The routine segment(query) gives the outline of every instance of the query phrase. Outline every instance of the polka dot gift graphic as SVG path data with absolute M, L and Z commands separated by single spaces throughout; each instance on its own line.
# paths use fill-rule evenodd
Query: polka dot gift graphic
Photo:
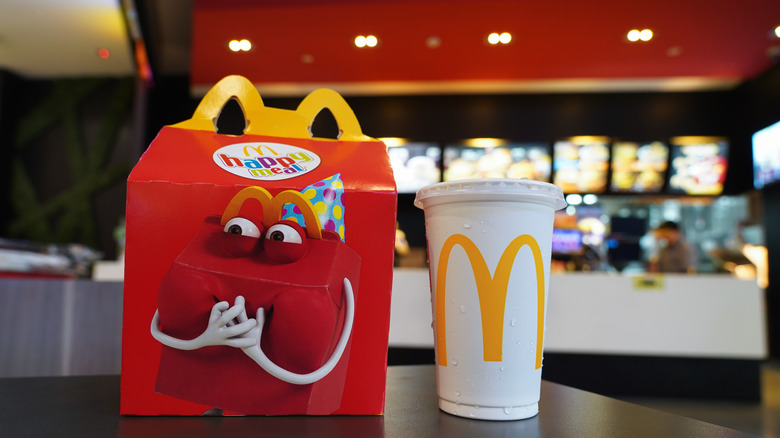
M 344 216 L 344 187 L 341 178 L 341 174 L 338 173 L 308 186 L 301 190 L 302 195 L 311 202 L 314 208 L 314 211 L 318 216 L 324 230 L 336 231 L 343 242 L 345 239 Z M 287 204 L 283 210 L 282 219 L 292 220 L 298 223 L 305 223 L 302 213 L 297 205 Z

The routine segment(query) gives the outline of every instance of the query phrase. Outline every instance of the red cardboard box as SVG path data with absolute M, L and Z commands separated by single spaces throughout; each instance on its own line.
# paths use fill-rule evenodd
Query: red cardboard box
M 353 112 L 339 94 L 329 90 L 318 90 L 306 97 L 295 111 L 265 107 L 254 86 L 244 77 L 230 75 L 208 92 L 190 120 L 163 128 L 128 177 L 121 400 L 122 415 L 196 415 L 218 413 L 255 415 L 332 414 L 383 414 L 397 194 L 385 145 L 362 134 Z M 228 99 L 237 99 L 248 121 L 244 136 L 215 134 L 214 122 Z M 330 109 L 342 133 L 338 140 L 312 138 L 309 130 L 314 117 L 324 108 Z

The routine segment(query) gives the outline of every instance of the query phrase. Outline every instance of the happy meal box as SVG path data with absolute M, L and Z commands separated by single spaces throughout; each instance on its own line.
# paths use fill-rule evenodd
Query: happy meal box
M 296 111 L 266 108 L 253 86 L 245 78 L 234 76 L 223 79 L 204 98 L 191 120 L 163 128 L 128 178 L 126 269 L 124 301 L 121 413 L 135 415 L 195 415 L 219 413 L 249 415 L 338 414 L 383 414 L 396 204 L 395 188 L 385 145 L 362 134 L 354 115 L 340 96 L 329 90 L 317 90 L 305 98 Z M 216 135 L 213 121 L 229 98 L 238 99 L 248 123 L 244 136 Z M 312 138 L 309 132 L 313 118 L 325 107 L 332 112 L 342 133 L 338 140 Z

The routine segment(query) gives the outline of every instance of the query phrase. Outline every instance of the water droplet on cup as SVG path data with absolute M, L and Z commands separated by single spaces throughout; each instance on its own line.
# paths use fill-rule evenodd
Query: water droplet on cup
M 505 414 L 509 415 L 511 413 L 512 409 L 512 407 L 504 407 L 504 409 L 503 409 Z
M 457 358 L 453 358 L 451 361 L 451 362 L 453 366 L 457 366 L 458 365 L 458 361 Z
M 466 312 L 466 308 L 465 305 L 461 305 L 460 308 L 459 307 L 461 313 L 465 313 Z
M 465 224 L 463 225 L 465 229 L 470 229 L 472 226 L 473 225 L 469 222 L 465 222 L 467 223 L 463 223 Z
M 502 372 L 505 371 L 505 367 L 503 366 L 501 366 L 500 368 L 500 372 L 501 370 Z
M 517 322 L 518 321 L 514 318 L 513 317 L 510 321 L 510 326 L 514 327 L 515 325 L 516 327 Z
M 460 391 L 456 391 L 455 394 L 458 398 L 459 397 L 461 396 L 461 392 Z

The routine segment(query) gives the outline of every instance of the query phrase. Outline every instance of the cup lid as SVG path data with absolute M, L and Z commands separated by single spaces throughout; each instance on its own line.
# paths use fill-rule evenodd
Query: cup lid
M 562 189 L 555 185 L 548 183 L 525 178 L 521 179 L 496 178 L 491 179 L 467 179 L 433 184 L 419 189 L 414 202 L 415 206 L 422 209 L 426 201 L 436 199 L 436 202 L 468 202 L 481 200 L 500 201 L 518 201 L 546 205 L 557 211 L 569 205 L 565 202 Z

